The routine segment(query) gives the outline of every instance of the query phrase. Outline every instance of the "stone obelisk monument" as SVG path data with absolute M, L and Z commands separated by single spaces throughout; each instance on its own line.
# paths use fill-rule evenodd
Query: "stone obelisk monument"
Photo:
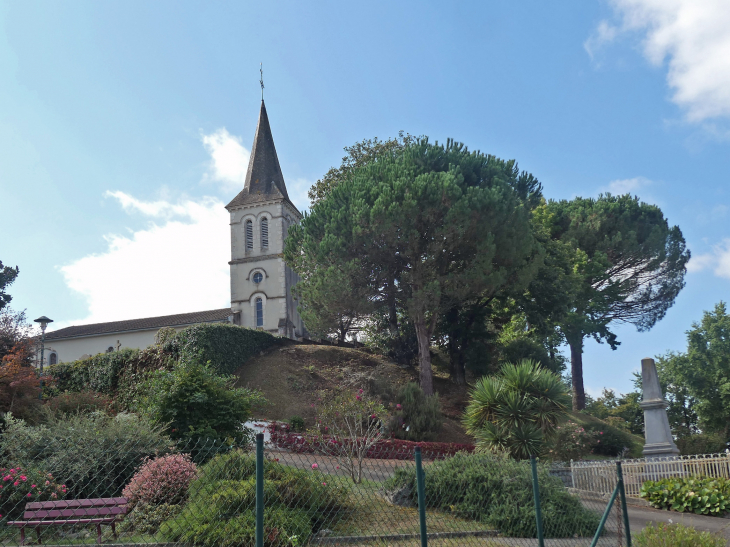
M 645 427 L 645 443 L 643 451 L 644 457 L 659 458 L 667 458 L 679 455 L 679 450 L 673 440 L 666 411 L 667 403 L 662 394 L 654 360 L 650 358 L 641 360 L 642 368 L 643 400 L 640 404 L 644 411 Z

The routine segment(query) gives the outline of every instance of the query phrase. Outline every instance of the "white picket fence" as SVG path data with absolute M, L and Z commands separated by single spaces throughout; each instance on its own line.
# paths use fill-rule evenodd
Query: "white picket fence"
M 672 477 L 683 477 L 698 476 L 720 478 L 730 478 L 730 449 L 724 453 L 716 454 L 697 455 L 658 459 L 650 458 L 623 460 L 622 465 L 626 495 L 632 497 L 640 498 L 640 488 L 644 481 Z M 571 461 L 571 471 L 573 487 L 577 489 L 603 494 L 611 494 L 616 484 L 617 479 L 616 462 L 612 460 L 602 460 L 600 461 Z

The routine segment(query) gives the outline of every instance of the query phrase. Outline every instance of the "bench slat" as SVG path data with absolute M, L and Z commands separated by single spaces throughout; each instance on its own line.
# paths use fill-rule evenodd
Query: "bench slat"
M 10 521 L 6 524 L 9 526 L 24 527 L 28 526 L 33 527 L 37 526 L 50 525 L 75 524 L 109 523 L 115 522 L 120 519 L 112 518 L 105 518 L 103 519 L 79 519 L 57 520 L 16 521 Z
M 123 497 L 114 497 L 112 498 L 97 498 L 85 499 L 65 500 L 38 502 L 30 502 L 26 504 L 26 510 L 53 509 L 62 508 L 62 509 L 82 507 L 100 507 L 122 505 L 127 505 L 127 499 Z
M 43 509 L 31 511 L 26 510 L 23 516 L 24 519 L 29 519 L 69 517 L 90 517 L 112 515 L 122 515 L 127 513 L 127 506 L 108 506 L 106 507 L 84 507 L 69 509 Z

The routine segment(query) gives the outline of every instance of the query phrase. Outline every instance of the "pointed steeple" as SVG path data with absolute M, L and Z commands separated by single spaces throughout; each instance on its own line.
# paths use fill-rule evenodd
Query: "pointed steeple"
M 267 114 L 265 105 L 262 99 L 259 118 L 244 185 L 244 188 L 225 208 L 279 198 L 283 198 L 289 201 L 287 190 L 279 163 Z

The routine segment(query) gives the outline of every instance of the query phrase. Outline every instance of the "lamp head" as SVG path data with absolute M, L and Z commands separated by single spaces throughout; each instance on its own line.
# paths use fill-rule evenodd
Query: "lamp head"
M 53 320 L 45 316 L 42 316 L 34 320 L 34 322 L 39 323 L 43 332 L 46 328 L 49 323 L 53 322 Z

